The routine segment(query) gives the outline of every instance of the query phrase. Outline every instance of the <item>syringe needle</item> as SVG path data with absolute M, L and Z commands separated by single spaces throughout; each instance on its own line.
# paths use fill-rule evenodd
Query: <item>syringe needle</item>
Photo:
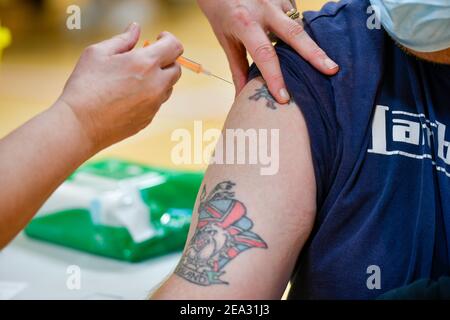
M 224 81 L 232 85 L 233 85 L 233 83 L 216 75 L 212 74 L 210 75 L 212 76 L 219 79 Z
M 214 74 L 206 70 L 203 70 L 203 73 L 209 76 L 212 76 L 223 81 L 233 85 L 233 83 L 229 81 Z

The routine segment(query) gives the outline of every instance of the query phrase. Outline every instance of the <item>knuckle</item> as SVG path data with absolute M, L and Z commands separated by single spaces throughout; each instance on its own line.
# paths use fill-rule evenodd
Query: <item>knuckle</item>
M 314 52 L 313 50 L 315 56 L 319 56 L 322 57 L 326 55 L 325 51 L 319 47 L 317 46 L 314 50 Z
M 172 49 L 174 52 L 182 54 L 184 50 L 184 48 L 180 41 L 174 36 L 172 36 Z
M 323 51 L 320 47 L 316 46 L 312 51 L 312 53 L 310 57 L 310 59 L 319 58 L 324 58 L 326 55 L 325 51 Z
M 138 75 L 137 80 L 141 79 L 146 77 L 155 70 L 156 65 L 156 61 L 151 57 L 145 56 L 141 56 L 135 55 L 126 60 L 124 64 L 128 64 L 130 68 L 131 72 L 135 72 Z
M 233 22 L 242 24 L 246 25 L 250 24 L 251 20 L 251 16 L 248 10 L 248 9 L 243 6 L 237 6 L 232 13 L 232 18 Z
M 267 44 L 263 44 L 256 48 L 255 53 L 255 59 L 256 59 L 262 62 L 266 62 L 271 60 L 276 57 L 276 52 L 272 44 L 268 43 Z
M 176 50 L 178 53 L 179 51 L 181 55 L 184 51 L 184 48 L 182 44 L 178 39 L 176 42 Z
M 168 41 L 166 42 L 167 46 L 165 48 L 166 52 L 170 50 L 171 52 L 182 53 L 184 50 L 182 43 L 179 40 L 179 39 L 172 34 L 168 32 L 166 32 L 164 36 L 164 41 Z
M 148 57 L 148 58 L 144 60 L 147 67 L 152 69 L 157 66 L 158 66 L 158 60 L 153 56 L 152 56 Z
M 147 69 L 152 69 L 157 66 L 157 59 L 153 56 L 145 55 L 147 56 L 140 57 L 136 57 L 134 58 L 134 62 L 136 65 L 140 65 L 145 67 Z
M 299 24 L 294 22 L 295 23 L 291 23 L 288 29 L 288 36 L 290 39 L 294 39 L 300 36 L 305 33 L 305 31 L 303 26 Z
M 284 81 L 284 78 L 282 74 L 280 73 L 276 73 L 274 74 L 273 74 L 268 77 L 267 77 L 269 82 L 272 83 L 279 83 Z

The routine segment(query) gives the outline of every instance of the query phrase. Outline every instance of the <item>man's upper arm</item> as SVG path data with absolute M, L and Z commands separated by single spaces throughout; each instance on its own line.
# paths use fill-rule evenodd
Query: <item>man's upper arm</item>
M 222 139 L 219 143 L 214 156 L 217 163 L 209 165 L 196 202 L 191 228 L 183 256 L 173 275 L 155 294 L 152 298 L 173 299 L 277 299 L 281 298 L 295 264 L 298 255 L 311 231 L 315 216 L 316 204 L 316 187 L 308 134 L 305 122 L 299 108 L 292 102 L 288 105 L 278 105 L 270 95 L 263 81 L 259 78 L 250 82 L 237 99 L 227 119 Z M 247 138 L 246 152 L 238 151 L 239 139 Z M 245 164 L 237 164 L 240 156 L 245 158 Z

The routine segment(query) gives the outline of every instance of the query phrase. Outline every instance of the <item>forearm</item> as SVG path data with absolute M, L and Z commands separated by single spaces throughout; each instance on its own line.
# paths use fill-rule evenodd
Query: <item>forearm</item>
M 0 189 L 0 247 L 4 247 L 28 222 L 51 194 L 77 167 L 93 155 L 93 148 L 75 116 L 67 105 L 57 101 L 54 106 L 32 119 L 22 126 L 0 140 Z

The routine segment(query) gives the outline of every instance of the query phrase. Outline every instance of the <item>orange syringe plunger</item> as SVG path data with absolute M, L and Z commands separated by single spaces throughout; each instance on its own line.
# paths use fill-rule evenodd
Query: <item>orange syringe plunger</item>
M 200 64 L 197 63 L 191 60 L 184 57 L 180 56 L 176 61 L 181 65 L 186 68 L 196 73 L 201 73 L 205 71 Z M 146 47 L 150 45 L 150 42 L 147 40 L 145 40 L 143 46 L 144 47 Z

